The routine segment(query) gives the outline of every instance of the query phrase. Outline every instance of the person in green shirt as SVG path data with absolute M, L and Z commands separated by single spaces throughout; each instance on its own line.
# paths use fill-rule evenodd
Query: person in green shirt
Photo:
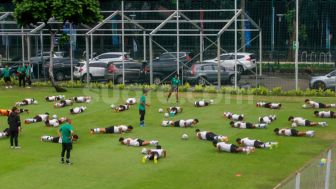
M 64 163 L 64 156 L 66 151 L 66 163 L 71 166 L 72 162 L 70 162 L 70 153 L 72 149 L 72 142 L 74 134 L 73 127 L 71 124 L 71 120 L 69 119 L 67 119 L 61 126 L 59 129 L 58 134 L 60 138 L 61 136 L 62 142 L 62 146 L 61 159 L 61 163 Z
M 171 89 L 169 93 L 167 99 L 167 103 L 172 93 L 175 92 L 176 94 L 176 100 L 177 104 L 179 100 L 178 99 L 178 87 L 180 84 L 179 76 L 177 73 L 171 80 Z
M 143 94 L 140 98 L 139 110 L 140 120 L 140 127 L 144 127 L 144 119 L 145 117 L 146 107 L 149 107 L 149 104 L 146 103 L 146 98 L 148 91 L 147 89 L 143 89 Z
M 27 77 L 25 78 L 28 85 L 28 88 L 30 88 L 31 84 L 31 67 L 32 69 L 31 65 L 28 64 L 30 63 L 26 63 L 25 69 L 26 67 L 25 71 L 25 75 Z
M 4 78 L 4 81 L 6 85 L 6 89 L 8 88 L 12 88 L 11 84 L 10 71 L 8 66 L 7 64 L 3 70 L 2 69 L 2 74 Z
M 17 70 L 17 74 L 19 78 L 19 86 L 20 88 L 22 83 L 23 83 L 23 87 L 25 87 L 26 80 L 25 79 L 26 70 L 24 65 L 19 65 L 18 69 Z

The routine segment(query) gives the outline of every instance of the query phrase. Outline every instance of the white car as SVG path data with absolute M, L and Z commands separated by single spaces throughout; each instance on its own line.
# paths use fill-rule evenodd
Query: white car
M 127 60 L 132 60 L 134 59 L 130 58 L 129 54 L 124 52 L 125 53 L 121 52 L 106 52 L 108 53 L 104 53 L 99 55 L 95 57 L 91 60 L 90 59 L 90 63 L 92 61 L 102 61 L 107 63 L 107 62 Z
M 250 70 L 256 67 L 256 55 L 252 53 L 244 53 L 238 52 L 237 55 L 237 71 L 240 73 L 242 73 L 247 70 Z M 234 53 L 225 53 L 220 55 L 221 65 L 222 66 L 226 68 L 228 70 L 234 70 L 235 64 L 235 58 Z M 217 56 L 216 58 L 203 61 L 205 62 L 203 63 L 217 63 Z
M 86 77 L 89 76 L 89 81 L 94 80 L 99 80 L 104 79 L 105 73 L 105 71 L 107 68 L 108 63 L 103 61 L 93 61 L 89 63 L 89 74 L 87 74 L 86 64 L 84 63 L 79 63 L 79 65 L 75 67 L 74 72 L 74 76 L 76 79 L 80 79 L 82 82 L 86 82 Z

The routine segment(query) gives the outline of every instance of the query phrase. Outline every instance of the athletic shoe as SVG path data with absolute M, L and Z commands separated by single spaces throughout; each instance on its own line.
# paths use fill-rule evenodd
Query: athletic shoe
M 276 148 L 278 148 L 278 142 L 276 142 L 271 145 L 274 146 Z
M 142 163 L 146 163 L 147 159 L 147 157 L 145 155 L 142 159 Z
M 68 164 L 66 165 L 70 165 L 69 166 L 73 164 L 73 163 L 69 161 L 70 162 L 65 162 Z
M 19 146 L 15 146 L 15 149 L 21 149 L 21 147 Z
M 14 146 L 9 147 L 12 149 L 14 149 Z
M 14 88 L 11 86 L 9 86 L 9 88 Z
M 158 162 L 156 155 L 154 158 L 154 164 L 157 164 Z
M 90 134 L 94 134 L 94 130 L 92 129 L 90 129 Z
M 8 86 L 4 87 L 7 89 L 8 89 Z
M 28 86 L 27 86 L 26 88 L 32 88 Z

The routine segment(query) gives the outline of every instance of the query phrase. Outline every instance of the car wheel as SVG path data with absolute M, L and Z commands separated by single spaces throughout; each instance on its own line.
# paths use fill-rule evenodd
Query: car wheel
M 243 66 L 239 65 L 237 65 L 237 71 L 242 74 L 244 71 L 244 70 Z
M 205 85 L 206 83 L 206 78 L 202 77 L 199 77 L 197 80 L 197 84 L 200 85 Z
M 233 75 L 232 74 L 229 78 L 229 83 L 232 85 L 236 84 L 235 83 L 235 76 Z M 238 82 L 238 77 L 237 80 Z
M 65 77 L 63 73 L 61 72 L 57 72 L 55 75 L 55 79 L 58 81 L 60 81 L 64 80 Z
M 322 81 L 318 81 L 316 82 L 315 82 L 313 86 L 314 86 L 314 89 L 320 89 L 325 90 L 326 88 L 325 82 L 324 84 Z
M 87 82 L 87 76 L 90 83 L 92 79 L 91 73 L 90 75 L 84 74 L 82 77 L 82 82 L 85 83 Z
M 155 85 L 159 85 L 161 82 L 161 78 L 159 77 L 154 77 L 153 82 Z
M 118 76 L 116 79 L 116 83 L 118 84 L 122 84 L 123 83 L 123 79 L 122 76 Z

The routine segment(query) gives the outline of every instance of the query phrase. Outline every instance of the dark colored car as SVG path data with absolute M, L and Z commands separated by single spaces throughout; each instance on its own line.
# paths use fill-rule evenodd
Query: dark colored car
M 54 58 L 53 68 L 53 72 L 55 80 L 60 81 L 64 80 L 71 77 L 71 62 L 70 58 Z M 47 78 L 49 75 L 49 60 L 47 60 L 45 64 L 43 66 L 43 70 L 42 74 L 46 74 L 45 75 Z M 78 61 L 75 59 L 73 59 L 73 70 L 75 70 L 74 66 L 78 64 Z
M 185 70 L 184 73 L 184 81 L 187 82 L 194 84 L 198 84 L 203 85 L 208 83 L 217 83 L 218 81 L 217 77 L 218 73 L 217 69 L 218 69 L 217 64 L 207 63 L 203 63 L 199 64 L 196 64 L 192 65 L 191 69 Z M 224 67 L 221 67 L 221 82 L 225 83 L 234 84 L 235 78 L 235 72 L 233 71 L 226 71 Z M 241 80 L 240 79 L 240 74 L 238 74 L 237 77 L 237 81 Z
M 136 83 L 148 81 L 146 73 L 145 75 L 144 73 L 144 68 L 143 64 L 135 61 L 125 61 L 124 64 L 124 70 L 125 82 L 132 82 Z M 114 83 L 118 83 L 118 84 L 122 83 L 123 80 L 122 75 L 122 70 L 123 66 L 122 62 L 110 62 L 107 64 L 107 68 L 105 72 L 105 79 Z
M 167 80 L 175 74 L 171 74 L 175 72 L 176 72 L 177 68 L 177 53 L 175 52 L 167 52 L 162 54 L 154 60 L 153 61 L 152 70 L 153 68 L 153 80 L 154 84 L 160 84 L 162 80 L 168 77 Z M 191 62 L 192 58 L 190 53 L 188 52 L 179 52 L 179 62 L 180 62 L 179 66 L 180 70 L 184 69 L 188 69 L 191 65 L 192 64 Z M 149 75 L 150 66 L 148 62 L 145 68 L 147 74 Z

